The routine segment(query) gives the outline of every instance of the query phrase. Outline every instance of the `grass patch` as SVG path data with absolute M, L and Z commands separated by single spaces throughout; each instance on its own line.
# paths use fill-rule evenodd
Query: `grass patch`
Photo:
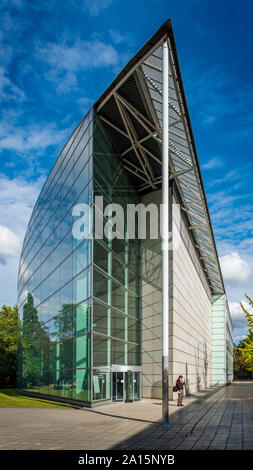
M 13 389 L 0 389 L 0 407 L 6 407 L 10 406 L 11 407 L 50 407 L 54 408 L 61 407 L 59 408 L 65 407 L 76 408 L 80 408 L 74 405 L 57 402 L 50 400 L 46 399 L 42 399 L 34 397 L 25 396 L 17 392 Z

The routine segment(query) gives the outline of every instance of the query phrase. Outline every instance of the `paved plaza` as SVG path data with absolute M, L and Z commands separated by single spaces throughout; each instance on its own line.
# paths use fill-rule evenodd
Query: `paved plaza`
M 77 450 L 103 450 L 107 449 L 130 450 L 190 450 L 221 450 L 225 449 L 242 450 L 253 450 L 253 381 L 251 382 L 235 382 L 229 386 L 215 388 L 203 391 L 185 398 L 183 407 L 177 407 L 175 401 L 169 402 L 170 427 L 166 428 L 161 425 L 161 414 L 162 408 L 161 401 L 156 399 L 132 403 L 118 403 L 91 409 L 57 408 L 0 408 L 0 449 L 17 450 L 21 449 L 38 450 L 62 450 L 66 449 Z

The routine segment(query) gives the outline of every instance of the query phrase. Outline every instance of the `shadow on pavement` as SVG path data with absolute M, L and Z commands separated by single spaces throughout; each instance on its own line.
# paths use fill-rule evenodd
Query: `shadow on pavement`
M 192 449 L 197 441 L 201 439 L 203 434 L 210 428 L 208 435 L 208 439 L 203 439 L 203 445 L 200 443 L 199 449 L 208 449 L 216 435 L 219 426 L 219 422 L 222 418 L 220 411 L 223 407 L 225 412 L 229 402 L 232 388 L 225 386 L 219 386 L 211 389 L 207 389 L 202 392 L 198 392 L 186 398 L 185 402 L 189 401 L 184 407 L 174 410 L 169 419 L 169 427 L 163 426 L 161 421 L 157 421 L 129 438 L 121 441 L 120 443 L 110 448 L 110 450 L 152 450 L 156 450 L 161 449 L 166 450 L 178 449 Z M 178 405 L 170 403 L 169 407 Z M 161 405 L 161 403 L 153 402 L 157 405 Z M 218 418 L 214 419 L 217 413 Z M 214 424 L 209 426 L 210 422 Z M 224 448 L 225 444 L 223 440 Z

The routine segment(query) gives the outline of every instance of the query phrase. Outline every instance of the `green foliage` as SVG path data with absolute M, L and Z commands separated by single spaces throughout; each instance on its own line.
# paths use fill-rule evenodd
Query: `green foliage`
M 238 350 L 243 358 L 245 362 L 248 371 L 253 372 L 253 313 L 249 313 L 243 305 L 241 302 L 241 307 L 245 314 L 247 321 L 248 331 L 248 335 L 246 339 L 244 340 L 242 345 L 239 345 Z M 249 307 L 253 307 L 253 301 L 249 296 L 245 295 L 249 303 Z
M 38 316 L 37 310 L 34 306 L 33 296 L 28 292 L 27 301 L 23 308 L 23 324 L 20 337 L 18 356 L 19 357 L 18 372 L 22 377 L 22 383 L 17 384 L 22 387 L 24 386 L 29 387 L 36 384 L 36 380 L 40 377 L 40 349 L 41 349 L 39 332 L 41 332 L 41 328 Z M 41 340 L 42 342 L 44 339 L 44 335 Z
M 0 311 L 0 387 L 16 386 L 16 382 L 17 352 L 18 346 L 18 339 L 20 331 L 21 325 L 19 317 L 18 308 L 16 304 L 13 308 L 9 306 L 3 305 Z
M 249 370 L 248 369 L 248 363 L 245 357 L 242 355 L 241 350 L 244 346 L 243 341 L 240 341 L 238 347 L 234 346 L 234 359 L 233 363 L 234 371 L 234 375 L 235 379 L 249 379 L 251 378 L 251 374 Z

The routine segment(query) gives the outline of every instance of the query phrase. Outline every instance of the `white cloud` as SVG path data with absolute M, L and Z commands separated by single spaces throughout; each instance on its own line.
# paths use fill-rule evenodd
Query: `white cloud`
M 119 57 L 117 52 L 112 45 L 103 43 L 103 42 L 97 39 L 91 41 L 77 40 L 72 46 L 65 43 L 48 43 L 47 47 L 37 45 L 36 50 L 36 56 L 57 70 L 66 70 L 74 72 L 94 67 L 105 67 L 117 65 Z
M 2 304 L 13 306 L 17 301 L 17 283 L 18 263 L 16 258 L 11 258 L 5 265 L 1 265 L 0 274 L 0 306 L 4 305 Z
M 109 33 L 112 39 L 115 44 L 119 44 L 123 43 L 132 44 L 132 39 L 129 34 L 123 34 L 120 32 L 114 30 L 110 30 Z
M 2 6 L 6 5 L 8 6 L 12 5 L 17 7 L 21 7 L 23 4 L 23 0 L 1 0 Z
M 240 341 L 245 339 L 247 335 L 238 335 L 234 337 L 234 340 L 237 345 Z
M 2 264 L 0 271 L 0 305 L 4 304 L 12 305 L 16 302 L 17 296 L 16 288 L 20 249 L 25 233 L 31 213 L 44 181 L 42 177 L 35 181 L 29 182 L 22 177 L 12 179 L 0 174 L 0 218 L 2 225 L 0 228 L 0 261 Z
M 247 326 L 247 322 L 245 317 L 245 313 L 243 311 L 239 302 L 229 302 L 229 307 L 232 319 L 234 329 L 235 328 L 246 328 Z M 246 302 L 242 301 L 243 306 L 248 310 L 249 310 L 249 306 Z
M 20 177 L 11 179 L 4 175 L 0 175 L 0 219 L 6 227 L 22 239 L 25 230 L 29 220 L 30 215 L 44 181 L 44 178 L 40 177 L 38 180 L 29 182 Z
M 239 193 L 235 190 L 235 186 L 232 184 L 229 185 L 229 189 L 223 189 L 226 185 L 224 181 L 222 190 L 211 193 L 207 194 L 207 198 L 213 224 L 218 247 L 220 254 L 227 253 L 239 252 L 241 257 L 247 260 L 248 264 L 253 266 L 253 237 L 250 238 L 253 228 L 253 211 L 252 198 L 249 187 L 243 192 Z M 207 185 L 212 187 L 213 182 Z M 249 168 L 248 173 L 249 175 L 250 169 Z
M 87 11 L 93 16 L 97 16 L 105 9 L 110 6 L 110 4 L 114 1 L 112 0 L 73 0 L 73 1 L 75 5 L 80 7 Z
M 17 257 L 18 253 L 19 253 L 21 241 L 19 236 L 18 236 L 6 226 L 0 225 L 0 264 L 1 264 L 5 265 L 6 263 L 8 258 L 13 258 Z
M 0 31 L 0 55 L 1 63 L 4 64 L 4 63 L 7 64 L 11 60 L 13 53 L 13 48 L 9 43 L 8 45 L 3 43 L 4 33 L 3 31 Z
M 12 82 L 8 76 L 7 77 L 6 70 L 2 67 L 0 67 L 0 98 L 3 100 L 8 100 L 23 101 L 25 97 L 25 95 L 23 91 Z
M 245 282 L 249 279 L 251 272 L 250 266 L 247 261 L 243 260 L 237 252 L 233 252 L 233 253 L 225 255 L 220 258 L 221 269 L 223 274 L 224 280 L 233 283 Z
M 92 104 L 93 100 L 90 98 L 86 97 L 82 97 L 77 100 L 79 101 L 77 101 L 83 113 L 86 113 L 88 111 Z
M 231 185 L 233 181 L 239 180 L 242 178 L 242 174 L 241 173 L 239 174 L 237 170 L 232 170 L 230 171 L 219 178 L 215 179 L 213 179 L 208 183 L 208 187 L 217 186 L 218 184 L 222 184 L 224 187 L 224 183 L 229 182 L 230 184 Z
M 195 108 L 195 116 L 199 118 L 199 124 L 206 127 L 222 119 L 227 116 L 236 116 L 236 122 L 242 126 L 237 125 L 237 131 L 229 133 L 229 140 L 231 144 L 231 139 L 248 137 L 248 129 L 245 123 L 245 119 L 251 123 L 252 119 L 252 110 L 250 106 L 252 102 L 252 87 L 242 86 L 233 73 L 229 73 L 229 69 L 222 66 L 207 63 L 205 58 L 202 63 L 193 61 L 186 66 L 186 75 L 184 81 L 186 92 L 189 90 L 189 98 L 191 106 Z M 205 72 L 199 74 L 200 65 Z M 233 88 L 233 93 L 229 92 Z M 225 139 L 227 134 L 224 133 Z
M 213 124 L 211 123 L 215 122 L 216 119 L 215 116 L 209 114 L 209 115 L 207 114 L 205 118 L 204 116 L 203 122 L 207 124 Z
M 35 49 L 35 57 L 47 64 L 48 68 L 44 75 L 45 79 L 53 83 L 57 93 L 66 93 L 79 90 L 78 79 L 78 73 L 94 68 L 105 67 L 103 68 L 113 67 L 115 70 L 122 62 L 123 57 L 119 55 L 117 51 L 111 44 L 107 44 L 96 38 L 90 41 L 86 41 L 78 39 L 71 44 L 64 41 L 60 43 L 48 43 L 45 48 L 45 44 L 38 44 Z
M 62 71 L 58 70 L 60 69 L 52 68 L 45 74 L 45 78 L 55 84 L 54 89 L 60 94 L 66 94 L 70 92 L 76 91 L 78 89 L 78 85 L 77 80 L 75 73 L 68 71 L 64 70 Z
M 0 151 L 4 149 L 19 152 L 28 152 L 32 150 L 37 152 L 48 147 L 49 146 L 58 144 L 65 141 L 66 137 L 70 134 L 70 128 L 59 130 L 54 122 L 48 125 L 30 125 L 19 128 L 17 124 L 9 122 L 3 119 L 0 123 Z
M 74 40 L 66 34 L 59 43 L 49 43 L 46 45 L 39 43 L 35 48 L 35 57 L 41 62 L 46 64 L 46 68 L 44 68 L 44 78 L 52 83 L 55 91 L 60 94 L 74 91 L 81 95 L 83 91 L 83 81 L 89 78 L 91 71 L 99 68 L 108 69 L 115 74 L 119 73 L 122 68 L 129 60 L 129 52 L 120 51 L 119 53 L 114 45 L 102 41 L 97 35 L 91 40 L 82 40 L 78 38 Z M 116 42 L 114 37 L 114 43 L 123 40 L 123 35 L 118 34 Z M 126 42 L 129 45 L 131 41 Z
M 209 160 L 209 161 L 204 164 L 203 164 L 200 166 L 204 169 L 210 169 L 222 167 L 224 165 L 224 161 L 220 158 L 218 157 L 214 157 Z

